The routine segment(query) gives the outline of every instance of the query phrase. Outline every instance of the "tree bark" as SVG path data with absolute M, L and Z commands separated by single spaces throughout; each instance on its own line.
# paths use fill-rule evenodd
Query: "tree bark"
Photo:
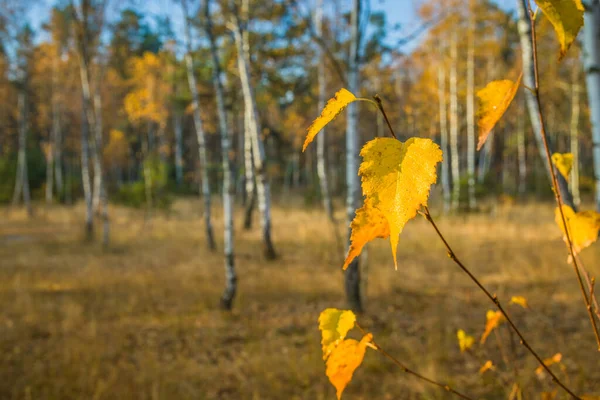
M 221 142 L 221 148 L 223 175 L 223 198 L 224 220 L 224 243 L 225 271 L 226 283 L 224 292 L 221 298 L 221 303 L 222 307 L 228 310 L 232 308 L 233 301 L 237 290 L 237 278 L 235 268 L 234 245 L 234 234 L 233 203 L 235 192 L 234 183 L 232 179 L 232 162 L 230 157 L 231 143 L 230 135 L 227 123 L 227 117 L 224 98 L 224 91 L 221 79 L 221 67 L 212 27 L 212 23 L 210 11 L 210 0 L 205 0 L 206 31 L 210 44 L 210 48 L 213 64 L 213 83 L 215 90 Z
M 569 186 L 570 190 L 573 195 L 573 201 L 576 206 L 579 207 L 581 202 L 579 186 L 579 166 L 580 162 L 579 157 L 579 129 L 580 107 L 580 96 L 581 88 L 579 82 L 579 69 L 574 65 L 572 72 L 571 97 L 572 97 L 571 104 L 570 138 L 570 150 L 573 156 L 573 164 L 570 177 Z
M 262 131 L 260 123 L 251 81 L 249 66 L 250 61 L 245 53 L 244 48 L 243 32 L 241 25 L 240 16 L 236 13 L 234 16 L 233 31 L 237 52 L 237 59 L 244 100 L 246 109 L 249 110 L 249 125 L 252 144 L 253 159 L 256 176 L 256 185 L 259 208 L 261 215 L 261 225 L 263 233 L 264 252 L 267 259 L 272 259 L 276 258 L 276 253 L 272 242 L 271 233 L 271 203 L 270 186 L 268 181 L 265 161 L 266 159 L 264 144 L 260 135 Z
M 517 0 L 517 9 L 519 17 L 518 26 L 522 54 L 523 66 L 523 82 L 526 88 L 535 88 L 535 73 L 533 60 L 534 58 L 531 33 L 531 22 L 528 15 L 527 0 Z M 541 111 L 538 106 L 534 93 L 529 90 L 524 90 L 528 108 L 530 119 L 537 145 L 539 154 L 544 165 L 548 178 L 551 182 L 550 168 L 554 168 L 547 159 L 541 131 Z M 571 193 L 568 188 L 568 184 L 565 178 L 560 173 L 556 173 L 558 183 L 558 187 L 564 204 L 576 210 Z M 552 148 L 550 152 L 552 155 Z
M 13 205 L 17 204 L 21 195 L 29 217 L 33 215 L 31 203 L 27 161 L 27 135 L 28 127 L 27 104 L 27 97 L 25 88 L 20 88 L 18 95 L 18 108 L 19 112 L 18 131 L 18 157 L 17 174 L 15 184 L 15 188 L 12 201 Z
M 518 166 L 519 170 L 518 175 L 518 190 L 519 196 L 524 197 L 526 193 L 527 185 L 527 161 L 526 148 L 525 125 L 525 117 L 524 113 L 525 107 L 525 102 L 522 96 L 520 103 L 520 114 L 517 123 L 517 144 Z
M 200 113 L 200 101 L 196 83 L 192 55 L 191 30 L 187 5 L 187 0 L 181 0 L 184 13 L 184 26 L 186 41 L 186 49 L 185 60 L 187 71 L 188 82 L 192 98 L 193 115 L 198 144 L 199 159 L 201 165 L 202 193 L 204 201 L 204 210 L 205 228 L 208 247 L 212 250 L 216 250 L 216 243 L 214 237 L 211 216 L 211 196 L 208 169 L 208 160 L 205 137 L 203 126 Z
M 475 50 L 474 46 L 475 36 L 475 12 L 473 4 L 473 0 L 470 0 L 469 5 L 468 41 L 467 60 L 467 91 L 466 95 L 467 133 L 467 168 L 468 190 L 468 206 L 470 210 L 474 210 L 476 206 L 475 187 L 475 116 L 474 93 L 474 66 Z
M 440 142 L 443 155 L 441 170 L 441 178 L 443 198 L 443 209 L 444 213 L 448 213 L 450 211 L 451 203 L 451 195 L 449 173 L 448 131 L 447 120 L 446 82 L 446 71 L 444 63 L 444 52 L 443 45 L 439 47 L 441 62 L 438 68 L 438 93 L 440 122 Z
M 53 141 L 54 163 L 54 173 L 57 197 L 61 199 L 63 194 L 64 188 L 62 169 L 62 135 L 60 123 L 60 106 L 57 98 L 58 94 L 58 78 L 59 68 L 58 64 L 59 60 L 59 54 L 56 54 L 53 60 L 52 69 L 52 133 Z
M 86 238 L 92 241 L 94 232 L 93 219 L 92 187 L 89 166 L 89 125 L 83 109 L 82 108 L 81 127 L 81 161 L 82 183 L 86 208 L 85 226 Z M 82 99 L 82 103 L 86 100 Z
M 451 45 L 450 91 L 450 145 L 452 181 L 452 196 L 451 207 L 454 212 L 459 208 L 460 192 L 460 185 L 461 187 L 460 176 L 459 154 L 458 145 L 458 101 L 457 78 L 457 71 L 458 57 L 457 53 L 458 39 L 457 34 L 455 31 L 452 36 Z
M 586 77 L 586 82 L 590 115 L 590 120 L 592 132 L 594 174 L 596 183 L 595 198 L 596 210 L 600 212 L 600 0 L 589 0 L 584 2 L 585 10 L 584 16 L 583 53 L 583 60 Z
M 348 224 L 352 221 L 361 201 L 361 188 L 358 174 L 359 162 L 359 137 L 357 128 L 358 124 L 358 117 L 357 102 L 348 105 L 346 132 L 346 174 L 347 196 L 346 201 Z M 359 35 L 361 4 L 361 0 L 352 0 L 350 35 L 350 49 L 348 67 L 348 88 L 350 92 L 358 94 L 359 90 Z M 358 312 L 362 311 L 361 277 L 358 256 L 350 264 L 345 273 L 345 287 L 348 304 L 354 310 Z M 348 238 L 350 237 L 351 231 L 349 231 Z
M 256 189 L 254 171 L 254 167 L 252 145 L 252 141 L 249 124 L 249 113 L 246 109 L 244 112 L 244 152 L 245 174 L 245 201 L 244 222 L 243 226 L 245 230 L 249 230 L 252 228 L 253 212 L 255 208 L 256 198 Z

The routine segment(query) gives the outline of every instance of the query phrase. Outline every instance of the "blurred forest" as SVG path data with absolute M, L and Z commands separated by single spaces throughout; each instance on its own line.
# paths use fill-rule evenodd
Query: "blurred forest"
M 363 97 L 379 95 L 399 140 L 424 136 L 438 142 L 445 154 L 429 204 L 449 231 L 455 228 L 458 245 L 502 295 L 516 295 L 509 285 L 532 289 L 530 301 L 558 296 L 559 308 L 539 300 L 537 321 L 549 330 L 565 314 L 574 318 L 557 334 L 565 360 L 581 375 L 573 376 L 574 386 L 591 391 L 600 378 L 590 355 L 570 339 L 593 346 L 593 338 L 581 338 L 586 313 L 566 300 L 578 294 L 554 264 L 561 231 L 545 224 L 551 217 L 552 187 L 523 86 L 481 150 L 476 152 L 476 92 L 492 80 L 517 78 L 523 69 L 523 18 L 517 11 L 524 1 L 460 0 L 399 1 L 393 9 L 415 10 L 411 29 L 390 24 L 387 7 L 396 0 L 171 0 L 159 15 L 147 13 L 135 0 L 0 0 L 0 207 L 0 298 L 7 307 L 0 317 L 0 341 L 11 348 L 0 361 L 0 385 L 0 398 L 334 398 L 323 374 L 316 321 L 319 309 L 346 301 L 353 309 L 370 311 L 367 321 L 393 342 L 399 352 L 435 376 L 447 378 L 488 398 L 507 398 L 502 372 L 496 380 L 478 378 L 479 360 L 461 361 L 454 338 L 456 328 L 483 329 L 483 323 L 460 311 L 466 304 L 485 316 L 483 301 L 474 300 L 461 277 L 436 271 L 438 265 L 424 251 L 431 236 L 408 235 L 398 257 L 401 268 L 422 265 L 425 273 L 377 274 L 392 267 L 384 243 L 354 262 L 344 277 L 337 273 L 346 250 L 347 228 L 357 206 L 359 149 L 367 140 L 387 135 L 386 120 L 368 103 L 353 105 L 320 133 L 314 145 L 301 152 L 307 127 L 342 86 Z M 599 208 L 600 172 L 600 130 L 594 140 L 594 110 L 599 111 L 600 67 L 584 68 L 586 41 L 575 41 L 563 61 L 557 63 L 558 44 L 551 23 L 541 16 L 536 26 L 543 111 L 552 151 L 574 154 L 567 204 Z M 382 375 L 347 389 L 352 398 L 444 398 L 445 394 L 412 382 L 380 361 L 369 364 L 362 375 Z M 399 310 L 415 322 L 405 343 L 391 332 L 408 327 L 394 319 Z M 595 17 L 586 16 L 586 25 L 600 26 L 600 4 L 590 1 Z M 256 338 L 267 336 L 285 353 L 274 354 Z M 31 9 L 47 11 L 38 30 L 33 28 Z M 551 384 L 539 378 L 531 389 L 550 391 Z M 456 366 L 461 362 L 476 375 L 463 375 Z M 527 254 L 536 244 L 547 253 Z M 488 225 L 503 233 L 496 237 L 488 233 Z M 389 284 L 409 276 L 414 283 Z M 545 348 L 548 337 L 535 330 Z M 385 296 L 408 297 L 387 302 Z M 520 363 L 525 353 L 512 354 Z M 591 260 L 590 272 L 600 271 Z

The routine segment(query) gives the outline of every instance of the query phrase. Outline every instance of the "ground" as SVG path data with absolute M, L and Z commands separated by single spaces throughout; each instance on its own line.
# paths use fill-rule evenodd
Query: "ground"
M 236 266 L 239 276 L 239 293 L 232 313 L 219 310 L 219 297 L 225 280 L 222 253 L 211 253 L 205 246 L 199 200 L 180 200 L 169 214 L 157 214 L 144 223 L 144 213 L 120 208 L 112 208 L 112 242 L 109 250 L 83 240 L 83 207 L 37 207 L 35 219 L 28 220 L 22 210 L 0 210 L 0 399 L 335 399 L 335 392 L 324 373 L 317 319 L 321 309 L 345 306 L 342 266 L 343 254 L 321 209 L 288 202 L 273 211 L 274 239 L 279 258 L 269 262 L 262 256 L 258 218 L 252 231 L 241 230 L 241 213 L 236 220 Z M 365 313 L 358 316 L 361 327 L 372 332 L 378 344 L 410 367 L 428 377 L 446 383 L 474 398 L 507 399 L 516 379 L 524 389 L 523 398 L 540 398 L 540 393 L 555 390 L 548 376 L 535 374 L 536 363 L 503 325 L 483 346 L 479 342 L 491 304 L 451 261 L 431 227 L 420 217 L 408 223 L 400 238 L 398 271 L 394 270 L 388 241 L 378 240 L 368 248 Z M 439 218 L 439 225 L 460 258 L 505 304 L 514 295 L 526 296 L 531 307 L 527 310 L 513 304 L 507 307 L 529 342 L 545 358 L 561 352 L 563 364 L 553 367 L 560 378 L 579 394 L 600 392 L 599 355 L 575 277 L 554 219 L 551 204 L 497 207 L 493 213 Z M 449 394 L 407 374 L 370 348 L 344 395 L 344 399 L 452 399 Z M 592 274 L 600 277 L 600 252 L 597 245 L 583 251 L 583 261 Z M 461 354 L 456 341 L 456 329 L 463 329 L 476 338 L 475 350 Z M 478 369 L 490 358 L 497 369 L 480 374 Z M 222 218 L 216 209 L 215 230 L 221 238 Z

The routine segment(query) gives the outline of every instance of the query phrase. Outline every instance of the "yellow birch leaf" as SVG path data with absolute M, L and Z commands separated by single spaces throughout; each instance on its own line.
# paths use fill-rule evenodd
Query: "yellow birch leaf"
M 479 106 L 477 112 L 479 132 L 479 138 L 477 148 L 479 151 L 484 144 L 489 134 L 496 124 L 507 110 L 515 96 L 520 85 L 522 72 L 516 82 L 509 80 L 499 80 L 490 82 L 483 88 L 477 91 L 477 96 L 479 100 Z
M 373 207 L 371 201 L 367 200 L 361 208 L 356 211 L 356 214 L 351 224 L 351 243 L 343 267 L 344 271 L 352 260 L 360 254 L 365 244 L 376 238 L 387 238 L 390 234 L 390 230 L 388 222 L 383 213 L 379 210 Z
M 372 341 L 372 334 L 368 333 L 359 341 L 352 339 L 347 339 L 341 342 L 332 352 L 326 363 L 326 374 L 330 381 L 337 391 L 337 398 L 340 400 L 343 392 L 348 383 L 351 381 L 353 373 L 363 360 L 367 346 Z
M 552 24 L 558 38 L 560 45 L 560 49 L 559 60 L 563 58 L 572 43 L 576 38 L 578 33 L 584 22 L 583 14 L 584 10 L 581 0 L 536 0 L 536 4 Z
M 355 314 L 351 311 L 347 310 L 341 310 L 333 308 L 328 308 L 321 312 L 319 319 L 319 328 L 322 333 L 322 341 L 323 359 L 326 360 L 333 350 L 346 336 L 349 330 L 353 328 L 355 324 L 356 318 Z
M 474 339 L 471 335 L 467 335 L 465 331 L 461 329 L 460 328 L 457 332 L 457 337 L 459 345 L 461 352 L 463 352 L 471 348 L 474 343 Z
M 486 323 L 485 330 L 481 338 L 480 343 L 484 344 L 487 338 L 495 328 L 497 328 L 505 319 L 504 315 L 499 311 L 488 310 L 486 316 Z
M 360 153 L 363 159 L 359 169 L 365 203 L 380 211 L 388 222 L 391 247 L 395 265 L 397 270 L 396 252 L 399 236 L 406 222 L 414 217 L 420 207 L 427 204 L 431 185 L 437 181 L 436 164 L 442 161 L 442 153 L 438 145 L 429 139 L 421 138 L 412 138 L 403 143 L 393 138 L 377 138 L 365 144 Z M 362 226 L 359 220 L 355 226 Z M 377 229 L 380 234 L 384 229 Z M 374 223 L 379 223 L 377 218 Z
M 562 354 L 560 353 L 556 353 L 555 355 L 551 357 L 544 360 L 543 361 L 546 366 L 550 366 L 554 364 L 560 363 L 562 359 Z M 545 369 L 541 365 L 537 367 L 535 371 L 538 375 L 543 373 Z
M 357 99 L 352 93 L 344 88 L 343 88 L 337 92 L 334 97 L 328 101 L 318 118 L 314 120 L 307 130 L 307 133 L 305 141 L 303 145 L 303 152 L 312 141 L 319 131 L 320 131 L 330 122 L 349 104 L 353 102 Z
M 569 153 L 563 153 L 565 154 L 558 153 L 554 153 L 551 158 L 553 163 L 564 178 L 568 181 L 570 176 L 570 174 L 573 164 L 573 154 Z
M 487 371 L 495 369 L 495 366 L 494 366 L 492 361 L 491 360 L 487 360 L 481 368 L 480 367 L 479 373 L 482 374 Z
M 528 308 L 528 303 L 526 298 L 522 296 L 513 296 L 510 301 L 511 304 L 515 304 L 519 305 L 524 308 Z
M 600 213 L 593 211 L 582 211 L 575 213 L 572 208 L 564 204 L 562 208 L 569 231 L 573 246 L 574 253 L 577 254 L 597 240 L 598 234 L 600 227 Z M 555 220 L 563 234 L 563 240 L 567 242 L 563 223 L 558 206 L 555 210 Z

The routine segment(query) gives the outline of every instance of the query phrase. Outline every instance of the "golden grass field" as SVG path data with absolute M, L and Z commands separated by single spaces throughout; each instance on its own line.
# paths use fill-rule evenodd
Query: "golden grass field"
M 344 257 L 337 249 L 332 229 L 320 208 L 308 208 L 294 202 L 274 208 L 274 240 L 280 259 L 270 262 L 262 257 L 257 217 L 254 231 L 246 232 L 236 225 L 236 259 L 240 285 L 233 313 L 222 312 L 218 306 L 224 279 L 222 253 L 211 253 L 205 248 L 199 200 L 179 200 L 169 214 L 157 214 L 146 224 L 142 212 L 112 207 L 112 245 L 106 252 L 97 244 L 83 243 L 83 207 L 37 207 L 35 218 L 29 221 L 21 210 L 0 210 L 0 399 L 335 399 L 335 392 L 324 373 L 317 319 L 321 309 L 345 306 L 341 265 Z M 480 340 L 490 303 L 450 260 L 433 230 L 421 217 L 409 222 L 400 239 L 398 272 L 394 270 L 388 241 L 378 240 L 369 247 L 366 313 L 358 317 L 361 325 L 372 332 L 378 344 L 409 366 L 431 378 L 450 383 L 454 388 L 475 398 L 508 399 L 515 378 L 521 383 L 524 399 L 536 399 L 555 388 L 547 377 L 535 374 L 536 362 L 511 336 L 505 326 L 470 353 L 460 353 L 455 334 L 460 327 Z M 578 393 L 600 393 L 600 358 L 572 268 L 566 262 L 567 254 L 553 216 L 551 204 L 502 207 L 494 214 L 438 218 L 439 225 L 458 255 L 505 304 L 514 294 L 527 297 L 531 309 L 507 306 L 533 347 L 545 358 L 561 352 L 564 370 L 554 365 L 554 371 Z M 344 399 L 447 399 L 451 395 L 409 376 L 373 350 L 369 351 L 344 394 Z M 587 269 L 600 278 L 600 249 L 595 245 L 581 253 Z M 498 368 L 479 375 L 479 367 L 490 358 Z M 221 239 L 222 223 L 219 207 L 215 207 L 215 227 Z M 555 398 L 566 398 L 560 391 Z

